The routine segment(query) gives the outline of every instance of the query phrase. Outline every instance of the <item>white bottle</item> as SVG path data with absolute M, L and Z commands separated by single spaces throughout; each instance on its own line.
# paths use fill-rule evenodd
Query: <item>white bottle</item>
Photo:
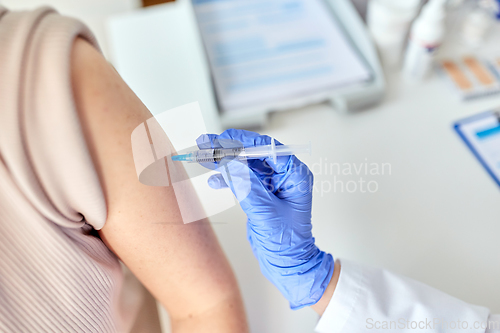
M 383 63 L 386 68 L 400 68 L 403 50 L 411 23 L 417 14 L 420 8 L 421 0 L 371 0 L 368 2 L 367 15 L 367 24 L 373 38 L 378 48 Z
M 488 30 L 492 27 L 494 19 L 492 13 L 480 8 L 474 10 L 465 18 L 464 23 L 462 29 L 462 37 L 465 43 L 472 47 L 479 47 L 484 41 L 487 34 Z
M 423 8 L 421 13 L 415 21 L 412 26 L 404 63 L 403 71 L 405 76 L 414 80 L 420 80 L 428 76 L 432 68 L 435 55 L 444 38 L 445 32 L 445 27 L 446 9 L 445 11 L 446 0 L 430 0 Z

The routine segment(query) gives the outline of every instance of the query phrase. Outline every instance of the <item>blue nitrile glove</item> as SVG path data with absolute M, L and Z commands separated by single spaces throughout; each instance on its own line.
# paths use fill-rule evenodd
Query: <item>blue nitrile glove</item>
M 218 163 L 203 165 L 212 169 L 220 166 L 221 173 L 209 177 L 209 185 L 214 188 L 230 187 L 248 218 L 247 228 L 248 236 L 253 252 L 259 261 L 262 273 L 276 286 L 289 301 L 292 309 L 297 309 L 314 304 L 321 298 L 332 276 L 334 265 L 333 256 L 319 250 L 312 235 L 311 215 L 313 176 L 308 167 L 293 156 L 283 156 L 277 158 L 276 164 L 269 158 L 244 161 L 226 159 Z M 271 137 L 247 131 L 231 129 L 225 131 L 219 136 L 211 134 L 202 135 L 196 140 L 200 149 L 213 148 L 248 147 L 271 144 Z M 276 141 L 276 145 L 282 144 Z

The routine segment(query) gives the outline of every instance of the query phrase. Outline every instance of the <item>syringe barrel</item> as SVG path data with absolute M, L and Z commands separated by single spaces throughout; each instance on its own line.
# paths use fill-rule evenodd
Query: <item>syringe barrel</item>
M 231 158 L 237 158 L 243 148 L 216 148 L 212 149 L 201 149 L 195 152 L 195 158 L 192 162 L 202 163 L 219 162 L 222 158 L 226 157 Z

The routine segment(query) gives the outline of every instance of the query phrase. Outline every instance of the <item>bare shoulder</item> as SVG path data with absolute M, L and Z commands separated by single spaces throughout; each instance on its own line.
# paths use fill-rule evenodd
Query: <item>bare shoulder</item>
M 72 55 L 72 81 L 75 100 L 88 145 L 105 194 L 108 211 L 107 223 L 99 233 L 105 242 L 135 274 L 157 299 L 165 305 L 174 319 L 193 318 L 221 306 L 225 308 L 225 318 L 231 312 L 241 327 L 245 326 L 242 304 L 237 285 L 231 269 L 208 221 L 200 221 L 183 225 L 172 187 L 145 186 L 138 181 L 132 154 L 131 133 L 137 126 L 152 116 L 140 100 L 125 83 L 114 69 L 97 50 L 83 40 L 77 39 L 74 44 Z M 175 223 L 160 223 L 166 221 Z

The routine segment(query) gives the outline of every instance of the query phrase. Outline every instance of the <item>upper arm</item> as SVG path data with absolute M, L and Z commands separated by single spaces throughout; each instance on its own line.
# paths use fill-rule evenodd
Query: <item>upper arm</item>
M 236 308 L 241 306 L 236 281 L 229 265 L 208 222 L 204 221 L 183 224 L 172 187 L 145 186 L 138 181 L 134 164 L 131 145 L 131 133 L 140 124 L 153 116 L 128 87 L 115 71 L 93 47 L 81 40 L 76 40 L 72 54 L 72 80 L 75 99 L 86 137 L 106 198 L 108 213 L 106 224 L 99 232 L 103 240 L 167 309 L 174 319 L 195 316 L 228 301 Z

